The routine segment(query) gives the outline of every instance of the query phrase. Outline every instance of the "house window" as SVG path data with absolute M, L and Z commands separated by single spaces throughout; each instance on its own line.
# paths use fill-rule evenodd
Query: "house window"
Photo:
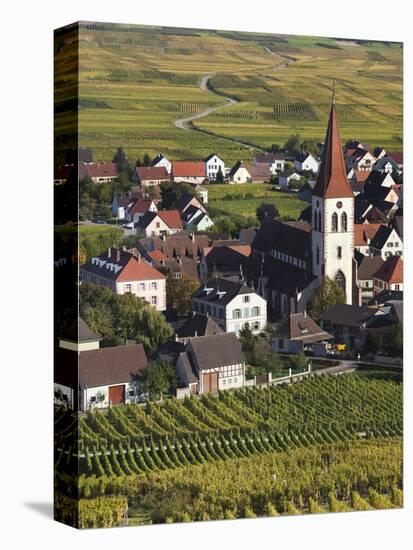
M 233 381 L 233 383 L 237 383 L 237 378 L 234 378 Z
M 244 308 L 244 318 L 250 317 L 250 308 L 246 307 L 248 308 Z
M 337 248 L 337 258 L 340 259 L 342 258 L 342 248 L 343 247 L 339 246 Z
M 257 306 L 252 309 L 252 316 L 259 316 L 260 314 L 260 308 Z
M 393 255 L 392 254 L 390 251 L 386 251 L 388 252 L 385 252 L 385 257 L 389 257 Z
M 244 296 L 243 298 L 243 302 L 245 303 L 249 303 L 250 301 L 250 296 L 246 295 L 248 296 Z
M 131 284 L 127 284 L 125 285 L 126 291 L 127 292 L 129 293 L 132 292 L 132 286 Z
M 260 328 L 260 324 L 257 320 L 256 322 L 254 322 L 252 326 L 253 328 L 253 330 L 259 330 Z
M 156 222 L 156 228 L 160 228 L 160 222 Z
M 233 318 L 236 319 L 240 319 L 241 317 L 241 311 L 240 309 L 237 309 L 233 310 Z
M 395 285 L 395 290 L 398 291 L 400 290 L 400 285 L 398 284 Z
M 393 247 L 393 242 L 388 242 L 387 245 L 387 247 L 390 247 L 388 248 Z
M 139 283 L 139 290 L 141 291 L 145 291 L 145 283 Z
M 347 231 L 347 215 L 344 211 L 341 216 L 341 230 L 345 232 Z
M 283 339 L 279 339 L 278 344 L 279 349 L 284 349 L 284 343 Z
M 338 230 L 338 217 L 337 213 L 333 213 L 331 219 L 331 228 L 332 232 L 337 232 Z
M 157 296 L 152 296 L 151 299 L 151 304 L 153 305 L 157 305 Z
M 156 290 L 157 288 L 157 282 L 152 282 L 151 285 L 152 289 Z

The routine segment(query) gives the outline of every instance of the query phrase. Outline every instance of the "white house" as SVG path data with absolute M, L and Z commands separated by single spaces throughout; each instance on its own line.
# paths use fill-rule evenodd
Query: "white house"
M 155 236 L 168 235 L 175 233 L 183 229 L 182 221 L 178 210 L 166 211 L 146 212 L 139 220 L 136 226 L 138 236 L 153 237 Z
M 242 184 L 247 183 L 252 181 L 252 177 L 246 166 L 244 165 L 243 161 L 237 161 L 231 169 L 229 173 L 229 183 L 236 184 Z
M 209 180 L 215 181 L 219 172 L 221 172 L 223 179 L 225 175 L 225 164 L 223 160 L 216 154 L 212 153 L 204 160 L 205 164 L 206 176 Z
M 65 406 L 75 411 L 85 411 L 96 408 L 105 408 L 113 405 L 133 403 L 138 402 L 141 392 L 142 374 L 148 363 L 143 344 L 130 344 L 117 346 L 77 351 L 59 346 L 56 353 L 54 392 L 56 404 Z
M 208 202 L 208 191 L 207 187 L 198 184 L 194 184 L 196 185 L 193 185 L 195 192 L 199 195 L 200 199 L 203 204 L 207 204 Z
M 201 313 L 208 313 L 221 328 L 226 332 L 235 332 L 237 336 L 241 329 L 247 324 L 254 334 L 261 332 L 265 328 L 267 321 L 267 307 L 266 300 L 253 290 L 245 285 L 243 281 L 236 277 L 228 278 L 216 278 L 208 280 L 203 287 L 194 293 L 193 298 L 193 311 Z
M 262 163 L 269 164 L 269 170 L 272 175 L 274 175 L 285 170 L 285 159 L 283 153 L 269 153 L 261 155 L 254 155 L 253 160 L 254 166 Z
M 190 229 L 196 231 L 206 231 L 215 224 L 214 223 L 207 213 L 196 207 L 190 206 L 182 215 L 182 219 L 184 223 L 185 229 Z
M 193 393 L 203 394 L 216 393 L 220 390 L 230 389 L 243 387 L 245 383 L 245 359 L 242 352 L 241 344 L 233 333 L 222 333 L 190 338 L 185 347 L 185 351 L 179 354 L 176 366 L 177 375 L 182 384 L 188 388 L 188 394 Z
M 161 153 L 160 153 L 153 159 L 152 163 L 152 167 L 163 167 L 167 170 L 168 174 L 171 174 L 172 167 L 172 163 Z
M 160 311 L 166 310 L 166 276 L 149 265 L 139 256 L 138 257 L 124 250 L 110 248 L 98 257 L 93 257 L 80 267 L 82 284 L 93 284 L 106 287 L 118 294 L 131 293 L 138 297 L 143 299 Z
M 373 165 L 376 161 L 376 157 L 368 150 L 360 146 L 355 147 L 347 149 L 346 154 L 345 160 L 348 170 L 352 169 L 359 171 L 368 171 L 372 170 Z
M 305 171 L 310 171 L 316 173 L 318 170 L 319 162 L 313 157 L 312 153 L 304 152 L 298 155 L 295 159 L 294 164 L 296 170 L 300 172 Z
M 157 212 L 157 207 L 154 201 L 150 198 L 144 199 L 145 198 L 140 198 L 132 201 L 128 208 L 127 208 L 125 217 L 128 222 L 136 223 L 148 212 Z
M 375 295 L 387 290 L 394 291 L 404 291 L 403 264 L 403 259 L 399 256 L 392 256 L 385 261 L 374 274 L 374 291 Z
M 296 172 L 292 170 L 283 170 L 278 176 L 278 184 L 282 187 L 287 189 L 291 180 L 300 180 L 301 176 Z
M 394 228 L 382 225 L 381 225 L 370 242 L 370 254 L 379 256 L 384 260 L 392 256 L 403 256 L 403 244 L 402 240 Z

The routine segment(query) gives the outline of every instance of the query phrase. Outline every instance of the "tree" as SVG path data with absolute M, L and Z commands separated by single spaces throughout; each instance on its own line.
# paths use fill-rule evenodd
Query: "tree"
M 345 294 L 343 289 L 339 286 L 337 282 L 328 277 L 324 277 L 321 282 L 321 283 L 314 293 L 308 304 L 308 312 L 313 319 L 317 319 L 326 311 L 336 304 L 345 304 Z
M 282 151 L 282 148 L 277 144 L 272 144 L 271 147 L 271 152 L 273 153 L 277 153 Z
M 151 164 L 151 160 L 150 156 L 146 153 L 145 152 L 143 159 L 143 166 L 150 166 Z
M 397 323 L 392 326 L 390 331 L 384 340 L 383 351 L 390 356 L 395 357 L 402 357 L 403 353 L 403 323 Z
M 312 139 L 311 141 L 307 139 L 302 143 L 301 147 L 306 151 L 316 157 L 319 155 L 319 148 L 317 140 Z
M 150 363 L 148 367 L 142 372 L 142 389 L 149 394 L 151 400 L 161 399 L 163 395 L 171 392 L 177 388 L 177 377 L 173 366 L 170 362 L 164 361 L 160 361 L 158 362 Z
M 288 154 L 294 155 L 298 153 L 300 149 L 301 143 L 301 138 L 299 134 L 292 134 L 285 143 L 284 148 L 285 152 L 290 153 Z
M 265 203 L 263 202 L 256 210 L 256 216 L 258 220 L 262 223 L 263 221 L 266 217 L 274 219 L 278 217 L 279 217 L 279 212 L 277 208 L 274 204 Z
M 289 363 L 292 370 L 296 372 L 301 372 L 308 369 L 308 361 L 304 353 L 302 351 L 300 354 L 294 355 L 289 356 Z
M 364 348 L 365 353 L 370 353 L 375 354 L 379 352 L 382 348 L 383 344 L 383 339 L 381 335 L 376 333 L 371 333 L 370 331 L 367 335 L 365 343 Z
M 167 305 L 171 308 L 176 308 L 178 315 L 183 316 L 187 315 L 192 310 L 192 297 L 194 293 L 199 287 L 198 281 L 185 275 L 184 275 L 179 279 L 174 279 L 169 272 L 166 283 L 167 301 Z
M 220 166 L 216 175 L 215 183 L 220 184 L 224 183 L 224 176 L 222 172 L 221 166 Z
M 117 343 L 126 338 L 131 339 L 143 344 L 148 354 L 154 353 L 162 343 L 172 336 L 174 330 L 165 320 L 162 314 L 143 300 L 130 293 L 121 295 L 112 293 L 109 289 L 95 285 L 84 284 L 80 288 L 80 313 L 91 329 L 104 337 L 106 345 Z
M 256 338 L 253 334 L 250 328 L 248 322 L 239 330 L 239 338 L 242 344 L 242 352 L 253 355 L 255 350 L 256 342 Z
M 123 173 L 128 175 L 129 176 L 131 172 L 131 168 L 128 159 L 124 150 L 123 147 L 118 147 L 118 148 L 113 158 L 113 162 L 116 163 L 120 173 Z
M 165 182 L 160 184 L 162 204 L 162 208 L 168 210 L 174 208 L 177 201 L 184 193 L 188 193 L 195 196 L 199 199 L 198 195 L 190 184 L 182 182 L 174 183 Z

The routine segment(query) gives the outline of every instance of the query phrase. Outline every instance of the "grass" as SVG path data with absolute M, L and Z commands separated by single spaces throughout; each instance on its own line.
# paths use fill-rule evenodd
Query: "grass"
M 375 145 L 379 144 L 394 150 L 402 149 L 402 50 L 399 44 L 372 42 L 343 41 L 330 38 L 250 34 L 226 31 L 196 31 L 134 26 L 123 27 L 100 25 L 100 30 L 83 24 L 80 31 L 79 89 L 81 109 L 79 119 L 80 145 L 92 147 L 97 160 L 109 160 L 118 146 L 122 145 L 131 159 L 142 158 L 144 153 L 154 155 L 161 151 L 175 159 L 202 158 L 216 149 L 229 165 L 239 158 L 249 160 L 253 154 L 253 149 L 211 136 L 174 127 L 174 120 L 225 102 L 223 98 L 198 87 L 204 75 L 213 75 L 212 86 L 220 93 L 237 97 L 241 101 L 194 122 L 195 126 L 219 136 L 226 136 L 267 148 L 273 143 L 283 144 L 290 134 L 296 132 L 309 139 L 323 139 L 331 96 L 331 80 L 334 75 L 337 80 L 337 98 L 343 141 L 355 137 Z M 57 103 L 61 108 L 65 99 L 72 98 L 76 89 L 66 76 L 73 67 L 78 44 L 66 41 L 59 49 L 56 94 Z M 70 123 L 63 108 L 57 119 L 57 134 L 62 140 L 66 139 Z
M 262 202 L 274 204 L 277 208 L 282 219 L 297 219 L 302 210 L 308 205 L 302 201 L 294 194 L 284 193 L 276 190 L 272 184 L 255 184 L 225 185 L 209 185 L 209 205 L 213 207 L 229 214 L 239 214 L 246 217 L 255 216 L 257 207 L 261 205 Z

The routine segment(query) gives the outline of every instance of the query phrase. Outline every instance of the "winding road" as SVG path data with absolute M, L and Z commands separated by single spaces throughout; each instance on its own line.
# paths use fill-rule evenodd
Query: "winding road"
M 192 124 L 193 121 L 207 116 L 214 112 L 233 104 L 239 103 L 239 101 L 222 93 L 218 93 L 208 86 L 208 83 L 213 76 L 213 73 L 202 77 L 200 84 L 200 89 L 207 92 L 224 99 L 226 102 L 187 117 L 178 119 L 174 121 L 174 125 L 178 128 L 185 131 L 191 131 L 201 133 L 208 136 L 238 144 L 251 150 L 255 150 L 263 153 L 267 152 L 266 150 L 253 144 L 238 140 L 238 139 L 217 134 L 211 131 L 204 130 Z M 285 56 L 281 56 L 286 60 L 278 64 L 272 68 L 272 71 L 279 71 L 294 61 L 294 60 Z M 276 55 L 268 47 L 264 47 L 265 51 L 271 55 Z
M 191 124 L 194 120 L 205 117 L 214 112 L 224 108 L 231 104 L 235 104 L 239 102 L 233 98 L 220 93 L 220 95 L 208 87 L 208 82 L 214 75 L 206 75 L 201 78 L 200 89 L 224 99 L 225 103 L 207 109 L 201 112 L 191 115 L 187 117 L 178 119 L 174 121 L 176 127 L 186 131 L 194 131 L 208 136 L 238 144 L 244 147 L 264 153 L 265 150 L 257 146 L 238 140 L 235 138 L 224 136 L 210 132 L 194 126 Z

